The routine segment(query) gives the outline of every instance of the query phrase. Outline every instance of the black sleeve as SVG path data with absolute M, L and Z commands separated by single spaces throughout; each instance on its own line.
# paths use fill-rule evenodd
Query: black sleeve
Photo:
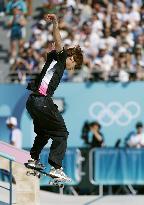
M 41 72 L 36 78 L 36 79 L 28 83 L 27 88 L 27 89 L 35 92 L 36 91 L 37 91 L 39 84 L 44 75 L 46 71 L 48 66 L 46 65 L 48 65 L 54 60 L 52 59 L 57 60 L 57 55 L 56 50 L 53 50 L 48 53 L 47 54 L 47 59 L 43 68 Z
M 67 57 L 66 49 L 65 51 L 64 47 L 62 50 L 58 52 L 55 50 L 50 51 L 47 55 L 47 59 L 45 64 L 41 72 L 33 82 L 28 83 L 27 89 L 29 90 L 36 91 L 37 91 L 37 90 L 42 79 L 45 74 L 49 64 L 54 60 L 56 60 L 59 64 L 59 66 L 57 68 L 57 73 L 60 78 L 61 78 L 65 68 L 65 67 L 61 65 L 66 63 L 65 62 Z M 58 77 L 55 75 L 53 76 L 53 80 L 57 81 L 57 79 L 54 79 Z
M 54 58 L 54 60 L 64 62 L 65 61 L 67 57 L 67 53 L 65 49 L 64 50 L 64 46 L 63 49 L 60 51 L 53 50 L 47 54 L 47 61 L 52 61 Z
M 47 58 L 46 62 L 48 62 L 54 60 L 52 59 L 57 60 L 57 57 L 56 50 L 53 50 L 48 53 L 47 54 Z
M 65 61 L 67 57 L 67 53 L 65 49 L 64 50 L 64 46 L 62 50 L 58 52 L 56 50 L 57 60 L 60 61 L 64 62 Z

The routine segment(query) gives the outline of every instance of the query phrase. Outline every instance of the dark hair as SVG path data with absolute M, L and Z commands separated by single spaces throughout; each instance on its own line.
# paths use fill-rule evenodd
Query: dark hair
M 92 121 L 89 125 L 89 127 L 92 127 L 96 125 L 100 128 L 98 129 L 101 129 L 101 126 L 99 122 L 95 121 L 93 123 Z
M 142 122 L 137 122 L 136 124 L 136 128 L 142 128 L 143 126 Z
M 80 69 L 82 65 L 83 61 L 83 54 L 81 49 L 79 45 L 77 46 L 72 48 L 68 48 L 67 51 L 68 58 L 69 57 L 73 56 L 74 59 L 76 63 L 75 69 Z

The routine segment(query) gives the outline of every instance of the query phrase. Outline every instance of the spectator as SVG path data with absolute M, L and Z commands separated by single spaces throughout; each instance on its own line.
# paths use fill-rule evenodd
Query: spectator
M 10 144 L 18 148 L 22 149 L 22 133 L 20 129 L 18 128 L 17 127 L 17 118 L 16 118 L 12 116 L 13 117 L 9 117 L 6 121 L 7 126 L 10 130 Z
M 132 131 L 132 132 L 127 135 L 129 136 L 127 136 L 125 141 L 126 145 L 126 146 L 131 147 L 139 148 L 144 147 L 144 137 L 143 126 L 142 122 L 138 122 L 136 125 L 136 131 Z
M 12 64 L 11 71 L 16 71 L 17 75 L 17 80 L 15 80 L 15 82 L 19 82 L 23 84 L 27 83 L 26 82 L 26 72 L 29 71 L 29 64 L 23 59 L 19 57 L 18 57 L 13 65 Z
M 112 55 L 113 53 L 114 48 L 116 47 L 117 41 L 113 36 L 112 38 L 110 31 L 110 27 L 106 26 L 108 27 L 105 27 L 104 31 L 104 35 L 101 39 L 101 44 L 105 44 L 108 50 L 108 53 Z
M 117 38 L 117 46 L 121 46 L 122 44 L 126 43 L 130 46 L 128 47 L 133 47 L 134 46 L 134 42 L 133 35 L 128 29 L 127 26 L 123 26 L 122 28 L 121 26 L 120 34 Z
M 25 60 L 28 66 L 28 69 L 32 72 L 37 70 L 38 63 L 39 57 L 38 53 L 31 47 L 30 46 L 27 50 L 26 56 Z
M 28 48 L 26 44 L 25 45 L 25 49 L 20 51 L 19 56 L 21 57 L 16 58 L 15 62 L 12 66 L 11 69 L 12 73 L 15 72 L 17 72 L 17 81 L 23 84 L 26 83 L 27 79 L 27 74 L 33 74 L 34 72 L 38 73 L 42 65 L 42 54 L 40 54 L 35 50 L 32 47 L 28 46 Z M 44 65 L 44 62 L 43 63 Z
M 28 16 L 30 16 L 31 18 L 32 14 L 32 0 L 26 0 L 28 12 Z
M 81 25 L 88 20 L 89 20 L 90 16 L 91 18 L 92 13 L 92 9 L 90 5 L 88 5 L 86 0 L 84 0 L 83 4 L 81 6 L 81 10 L 80 21 L 80 25 Z
M 124 47 L 119 47 L 118 52 L 117 66 L 119 69 L 119 81 L 122 82 L 128 82 L 129 80 L 129 74 L 128 72 L 129 68 L 127 52 L 128 52 L 126 48 Z
M 103 135 L 100 130 L 101 130 L 101 125 L 97 122 L 93 122 L 89 123 L 87 120 L 84 124 L 84 125 L 82 129 L 82 133 L 81 137 L 84 141 L 85 144 L 90 146 L 91 147 L 100 147 L 104 146 L 104 139 Z M 92 140 L 91 137 L 91 133 L 92 135 Z
M 89 141 L 88 132 L 89 134 L 89 125 L 88 121 L 85 121 L 84 126 L 83 124 L 82 130 L 81 137 L 84 142 L 84 144 L 89 145 L 90 144 Z
M 26 24 L 26 20 L 22 12 L 20 7 L 19 6 L 13 7 L 12 11 L 13 15 L 9 20 L 7 24 L 9 27 L 11 31 L 10 36 L 10 47 L 11 45 L 10 52 L 11 55 L 10 64 L 13 64 L 15 60 L 17 54 L 16 53 L 16 45 L 18 41 L 19 50 L 20 49 L 22 45 L 23 47 L 24 39 L 23 29 Z
M 112 70 L 113 62 L 113 58 L 112 56 L 108 54 L 106 45 L 105 44 L 101 44 L 99 47 L 99 51 L 98 54 L 93 63 L 95 67 L 96 71 L 97 69 L 103 73 L 102 79 L 103 78 L 104 80 L 108 80 L 108 76 L 110 71 Z
M 31 43 L 32 46 L 35 50 L 39 50 L 44 46 L 47 41 L 50 34 L 48 36 L 48 32 L 46 28 L 46 22 L 45 20 L 41 20 L 32 28 L 32 32 Z
M 132 62 L 131 62 L 133 67 L 136 67 L 137 65 L 141 65 L 139 66 L 144 67 L 144 54 L 142 45 L 138 44 L 136 44 L 133 55 Z
M 9 0 L 9 1 L 6 6 L 6 12 L 8 15 L 12 15 L 13 13 L 13 8 L 15 7 L 19 7 L 19 8 L 23 14 L 27 14 L 27 7 L 25 1 L 21 0 Z
M 3 17 L 5 14 L 5 0 L 0 0 L 0 17 Z
M 140 44 L 136 44 L 135 49 L 134 47 L 134 52 L 132 56 L 131 62 L 131 66 L 136 75 L 137 80 L 143 80 L 144 78 L 144 54 L 142 46 Z
M 143 25 L 144 22 L 144 3 L 141 7 L 140 16 L 141 14 L 141 21 Z
M 100 130 L 101 130 L 101 125 L 97 122 L 93 122 L 89 124 L 90 131 L 92 132 L 93 136 L 91 144 L 92 147 L 103 147 L 104 145 L 104 137 Z
M 120 33 L 121 27 L 122 26 L 122 22 L 118 19 L 117 14 L 112 12 L 112 14 L 110 16 L 110 21 L 109 19 L 110 23 L 109 21 L 110 26 L 109 24 L 111 31 L 111 37 L 112 35 L 115 39 Z
M 33 50 L 38 54 L 38 61 L 43 65 L 47 50 L 48 51 L 54 48 L 48 44 L 52 44 L 52 28 L 50 24 L 45 22 L 43 19 L 45 13 L 50 12 L 57 13 L 59 17 L 59 26 L 65 47 L 70 47 L 79 44 L 83 50 L 84 56 L 84 62 L 80 71 L 72 74 L 64 73 L 64 81 L 82 82 L 88 80 L 95 81 L 99 80 L 127 82 L 137 80 L 144 80 L 143 57 L 144 37 L 143 20 L 144 8 L 142 0 L 130 1 L 122 1 L 118 0 L 114 1 L 86 1 L 88 0 L 81 1 L 67 0 L 69 1 L 61 0 L 44 0 L 42 3 L 42 7 L 40 10 L 41 14 L 36 23 L 32 27 L 32 36 L 28 43 Z M 19 6 L 22 13 L 27 14 L 26 5 L 23 0 L 11 0 L 7 5 L 7 13 L 11 15 L 13 6 Z M 39 70 L 36 65 L 32 71 Z M 27 0 L 28 5 L 32 0 Z M 141 45 L 141 49 L 137 48 Z M 37 66 L 41 68 L 41 64 Z M 22 50 L 23 45 L 19 50 Z M 14 62 L 13 58 L 11 62 Z
M 132 28 L 135 28 L 139 23 L 141 19 L 140 12 L 140 8 L 138 7 L 139 6 L 133 3 L 131 7 L 130 6 L 129 17 L 130 23 Z

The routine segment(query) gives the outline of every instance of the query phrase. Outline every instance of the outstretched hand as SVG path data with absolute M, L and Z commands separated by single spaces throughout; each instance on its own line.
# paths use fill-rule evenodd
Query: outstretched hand
M 52 22 L 53 26 L 53 36 L 55 44 L 55 50 L 59 52 L 60 51 L 61 51 L 63 47 L 62 46 L 62 41 L 60 33 L 59 28 L 57 17 L 55 14 L 47 14 L 44 16 L 45 20 L 45 21 L 50 22 Z
M 57 21 L 57 16 L 54 14 L 46 14 L 44 17 L 45 20 L 48 21 L 53 21 L 51 22 L 56 21 Z

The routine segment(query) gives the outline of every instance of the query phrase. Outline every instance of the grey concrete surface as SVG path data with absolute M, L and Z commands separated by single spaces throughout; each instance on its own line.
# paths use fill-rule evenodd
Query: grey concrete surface
M 103 197 L 95 196 L 76 196 L 62 195 L 44 191 L 40 191 L 40 205 L 143 205 L 144 203 L 144 196 L 134 196 L 130 195 L 116 196 L 107 196 Z M 0 205 L 7 205 L 8 203 L 9 195 L 8 191 L 1 188 L 0 189 Z M 13 187 L 13 204 L 16 204 L 15 187 Z M 2 183 L 7 187 L 8 186 L 6 183 Z M 1 181 L 0 184 L 1 185 L 2 185 Z
M 93 196 L 64 196 L 56 194 L 44 192 L 41 191 L 41 197 L 40 202 L 41 200 L 41 205 L 79 205 L 138 205 L 143 205 L 144 203 L 144 196 L 133 196 L 129 195 L 125 196 L 107 196 L 103 197 Z

